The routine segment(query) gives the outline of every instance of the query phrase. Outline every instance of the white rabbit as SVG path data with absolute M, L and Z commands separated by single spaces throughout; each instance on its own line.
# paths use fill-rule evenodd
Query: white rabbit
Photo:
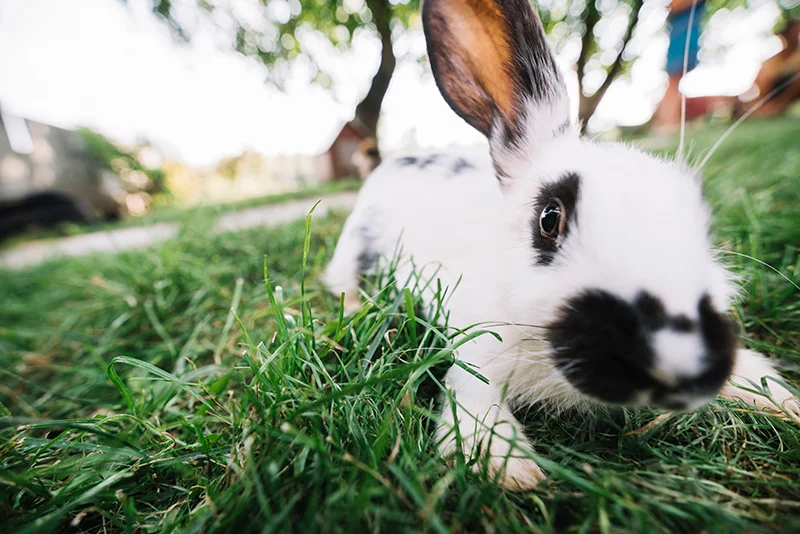
M 445 403 L 438 431 L 441 454 L 448 456 L 460 449 L 469 459 L 481 454 L 504 487 L 521 490 L 530 488 L 545 476 L 525 451 L 533 450 L 511 408 L 539 403 L 557 410 L 601 404 L 647 405 L 680 410 L 698 408 L 719 393 L 777 410 L 767 399 L 732 386 L 730 377 L 747 387 L 766 376 L 780 378 L 764 356 L 737 347 L 736 326 L 725 316 L 735 292 L 732 278 L 715 259 L 709 235 L 709 213 L 701 195 L 701 181 L 688 166 L 654 158 L 625 145 L 595 143 L 581 137 L 570 120 L 565 86 L 544 37 L 543 29 L 528 0 L 428 0 L 423 3 L 423 19 L 431 64 L 439 89 L 454 111 L 487 137 L 491 154 L 430 153 L 386 161 L 368 178 L 344 229 L 324 279 L 335 294 L 345 293 L 347 307 L 358 306 L 359 278 L 373 269 L 379 255 L 391 258 L 399 244 L 408 261 L 401 262 L 395 277 L 402 284 L 410 274 L 437 278 L 454 290 L 448 303 L 451 326 L 462 328 L 479 323 L 504 325 L 494 328 L 503 341 L 484 335 L 460 347 L 458 357 L 488 380 L 488 384 L 456 365 L 445 376 L 452 401 Z M 770 380 L 768 384 L 774 399 L 792 413 L 800 412 L 789 391 Z

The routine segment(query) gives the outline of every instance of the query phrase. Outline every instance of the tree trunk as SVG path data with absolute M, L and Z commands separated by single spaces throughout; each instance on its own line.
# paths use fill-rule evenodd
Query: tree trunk
M 600 18 L 600 13 L 593 1 L 588 0 L 586 6 L 584 20 L 585 27 L 581 42 L 581 51 L 576 65 L 578 88 L 581 101 L 583 100 L 583 80 L 585 73 L 585 67 L 590 55 L 591 46 L 594 39 L 593 31 Z
M 390 23 L 392 15 L 391 7 L 388 0 L 368 0 L 367 4 L 373 15 L 373 19 L 381 40 L 381 60 L 379 68 L 372 80 L 370 88 L 366 96 L 358 105 L 355 112 L 356 119 L 372 136 L 377 137 L 377 126 L 383 101 L 387 91 L 397 63 L 394 53 L 392 44 Z
M 579 85 L 581 88 L 579 95 L 579 118 L 581 122 L 581 127 L 584 134 L 589 120 L 593 115 L 607 91 L 613 82 L 622 71 L 624 64 L 623 56 L 626 48 L 638 23 L 639 15 L 644 0 L 635 0 L 632 6 L 632 10 L 627 28 L 623 38 L 621 47 L 614 62 L 608 72 L 604 81 L 598 90 L 593 94 L 588 96 L 583 93 L 581 76 L 579 75 Z M 584 54 L 584 50 L 581 51 L 581 58 Z M 583 66 L 579 65 L 579 73 Z M 586 39 L 584 39 L 584 47 L 586 43 Z

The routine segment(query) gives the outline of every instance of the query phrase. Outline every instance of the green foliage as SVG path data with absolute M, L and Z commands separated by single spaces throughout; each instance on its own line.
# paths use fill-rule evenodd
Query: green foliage
M 366 31 L 377 36 L 377 24 L 382 23 L 390 27 L 395 37 L 410 27 L 420 28 L 419 0 L 250 0 L 244 3 L 253 9 L 233 9 L 226 3 L 212 3 L 205 0 L 196 0 L 198 10 L 225 22 L 231 46 L 243 54 L 258 58 L 270 68 L 270 81 L 280 87 L 288 73 L 288 63 L 303 55 L 315 73 L 315 81 L 327 87 L 332 86 L 331 78 L 308 44 L 314 38 L 320 38 L 331 46 L 341 50 L 347 49 L 359 31 Z M 643 5 L 661 7 L 666 3 L 658 0 L 532 0 L 539 13 L 546 30 L 558 51 L 578 45 L 579 54 L 573 60 L 578 71 L 580 87 L 580 118 L 585 123 L 591 117 L 613 81 L 629 72 L 642 47 L 628 46 L 637 36 L 636 31 Z M 153 9 L 185 38 L 191 37 L 175 6 L 167 0 L 156 0 Z M 708 0 L 705 18 L 709 19 L 719 11 L 747 7 L 747 0 Z M 784 10 L 782 26 L 788 18 L 800 16 L 800 5 Z M 644 10 L 652 16 L 657 9 Z M 649 36 L 639 36 L 642 41 Z M 408 58 L 417 61 L 422 58 Z
M 75 235 L 135 226 L 144 226 L 156 223 L 175 223 L 190 225 L 225 214 L 254 207 L 260 207 L 317 196 L 358 191 L 363 182 L 358 178 L 329 182 L 300 190 L 224 203 L 208 203 L 190 207 L 186 207 L 173 204 L 158 204 L 148 213 L 142 216 L 125 218 L 120 221 L 104 222 L 93 225 L 77 225 L 68 228 L 68 235 Z M 11 248 L 33 239 L 50 238 L 62 235 L 64 228 L 58 231 L 30 233 L 10 238 L 2 244 L 2 248 Z
M 776 31 L 781 31 L 791 21 L 796 21 L 800 20 L 800 3 L 795 0 L 778 0 L 778 4 L 781 10 L 781 15 Z
M 377 24 L 383 24 L 395 31 L 401 31 L 411 26 L 419 26 L 419 0 L 250 0 L 246 9 L 233 9 L 226 3 L 214 3 L 203 0 L 197 0 L 198 11 L 205 14 L 209 20 L 225 20 L 224 29 L 220 26 L 220 32 L 227 36 L 232 47 L 246 55 L 256 57 L 271 69 L 270 80 L 277 85 L 281 85 L 289 62 L 303 55 L 311 60 L 312 67 L 318 69 L 317 82 L 330 86 L 330 77 L 324 73 L 324 66 L 316 62 L 310 47 L 305 44 L 309 39 L 320 38 L 331 46 L 340 49 L 348 48 L 359 31 L 365 31 L 377 36 Z M 163 18 L 184 37 L 191 38 L 191 31 L 187 27 L 191 17 L 185 21 L 181 18 L 179 10 L 168 0 L 155 1 L 154 11 Z
M 258 230 L 208 237 L 209 220 L 192 220 L 180 238 L 152 250 L 52 262 L 27 271 L 0 273 L 0 517 L 7 532 L 477 532 L 797 532 L 800 527 L 800 432 L 795 424 L 740 404 L 718 401 L 700 412 L 659 418 L 650 410 L 608 412 L 588 421 L 578 413 L 556 419 L 531 411 L 527 429 L 550 479 L 532 493 L 512 494 L 499 490 L 486 474 L 460 462 L 450 467 L 436 454 L 432 429 L 441 372 L 453 359 L 445 330 L 419 305 L 417 290 L 408 294 L 390 287 L 353 317 L 340 314 L 340 301 L 326 294 L 317 279 L 332 251 L 344 217 L 340 215 L 314 221 L 310 233 L 304 220 L 275 231 Z M 716 153 L 705 169 L 707 194 L 717 215 L 715 226 L 723 256 L 742 277 L 746 299 L 735 308 L 747 345 L 776 357 L 792 371 L 800 367 L 800 301 L 797 290 L 779 274 L 749 257 L 764 261 L 795 283 L 800 282 L 800 228 L 796 208 L 800 201 L 798 125 L 797 120 L 745 124 Z M 721 129 L 692 132 L 693 153 L 700 156 L 721 134 Z
M 261 0 L 251 0 L 246 4 L 253 9 L 232 9 L 226 4 L 219 5 L 202 0 L 197 0 L 197 7 L 211 18 L 215 15 L 233 28 L 230 32 L 231 45 L 241 53 L 258 58 L 270 68 L 270 82 L 280 86 L 288 72 L 288 63 L 304 55 L 316 73 L 315 80 L 325 86 L 331 87 L 331 77 L 324 72 L 325 66 L 315 58 L 309 42 L 319 37 L 331 46 L 341 50 L 348 48 L 359 31 L 366 31 L 377 36 L 381 24 L 391 29 L 394 37 L 410 27 L 420 28 L 419 0 Z M 582 106 L 581 119 L 588 120 L 613 79 L 626 72 L 636 57 L 626 47 L 638 22 L 638 14 L 644 0 L 540 0 L 535 3 L 547 31 L 560 49 L 577 40 L 585 51 L 577 60 L 582 83 L 585 75 L 602 75 L 600 81 L 585 92 L 585 97 L 597 96 Z M 169 2 L 163 0 L 154 4 L 154 9 L 185 37 L 192 36 L 181 21 L 178 10 Z M 621 33 L 616 39 L 608 39 L 612 32 L 596 32 L 600 28 L 605 28 L 621 14 L 627 17 L 630 31 Z M 422 58 L 412 57 L 415 62 Z
M 619 76 L 625 74 L 638 57 L 628 46 L 639 23 L 639 16 L 645 0 L 538 0 L 539 12 L 547 33 L 555 43 L 557 51 L 579 42 L 579 55 L 575 60 L 580 90 L 579 118 L 585 122 L 589 120 L 613 81 Z M 617 32 L 616 38 L 610 39 Z M 621 31 L 614 30 L 615 26 Z
M 759 5 L 763 2 L 756 2 L 745 0 L 707 0 L 707 11 L 710 16 L 718 11 L 723 10 L 733 10 L 739 8 L 747 8 L 751 6 Z M 800 4 L 795 0 L 775 0 L 781 12 L 781 18 L 778 29 L 779 31 L 788 20 L 800 18 Z
M 147 177 L 151 185 L 148 192 L 159 192 L 164 190 L 166 174 L 161 170 L 149 168 L 143 165 L 132 152 L 123 150 L 103 136 L 86 128 L 82 128 L 77 132 L 84 140 L 91 155 L 98 160 L 103 167 L 120 175 L 136 171 L 144 173 Z

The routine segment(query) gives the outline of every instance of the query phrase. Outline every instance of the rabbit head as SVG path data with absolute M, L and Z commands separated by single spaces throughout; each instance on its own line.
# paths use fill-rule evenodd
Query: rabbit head
M 570 107 L 564 82 L 546 41 L 544 31 L 528 0 L 427 0 L 423 6 L 423 19 L 431 65 L 439 89 L 454 111 L 488 138 L 494 168 L 507 204 L 496 232 L 505 245 L 500 248 L 497 277 L 506 318 L 512 323 L 536 326 L 538 354 L 546 354 L 558 378 L 578 396 L 615 404 L 648 404 L 677 409 L 695 407 L 716 394 L 731 374 L 736 346 L 736 329 L 726 314 L 733 293 L 728 274 L 715 260 L 709 235 L 709 213 L 702 197 L 700 180 L 690 168 L 679 163 L 655 158 L 626 145 L 595 143 L 581 137 L 570 118 Z

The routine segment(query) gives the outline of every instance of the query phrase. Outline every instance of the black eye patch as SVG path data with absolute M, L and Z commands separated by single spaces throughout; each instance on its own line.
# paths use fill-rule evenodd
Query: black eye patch
M 575 173 L 568 173 L 556 181 L 546 184 L 541 190 L 534 203 L 533 216 L 531 225 L 533 247 L 538 252 L 537 265 L 550 265 L 554 259 L 560 245 L 569 233 L 570 227 L 576 223 L 576 216 L 575 209 L 579 195 L 580 177 Z M 542 234 L 550 234 L 551 228 L 546 228 L 544 233 L 540 226 L 542 213 L 554 204 L 555 199 L 564 207 L 560 217 L 564 217 L 563 231 L 555 239 Z M 546 217 L 545 222 L 549 222 Z

